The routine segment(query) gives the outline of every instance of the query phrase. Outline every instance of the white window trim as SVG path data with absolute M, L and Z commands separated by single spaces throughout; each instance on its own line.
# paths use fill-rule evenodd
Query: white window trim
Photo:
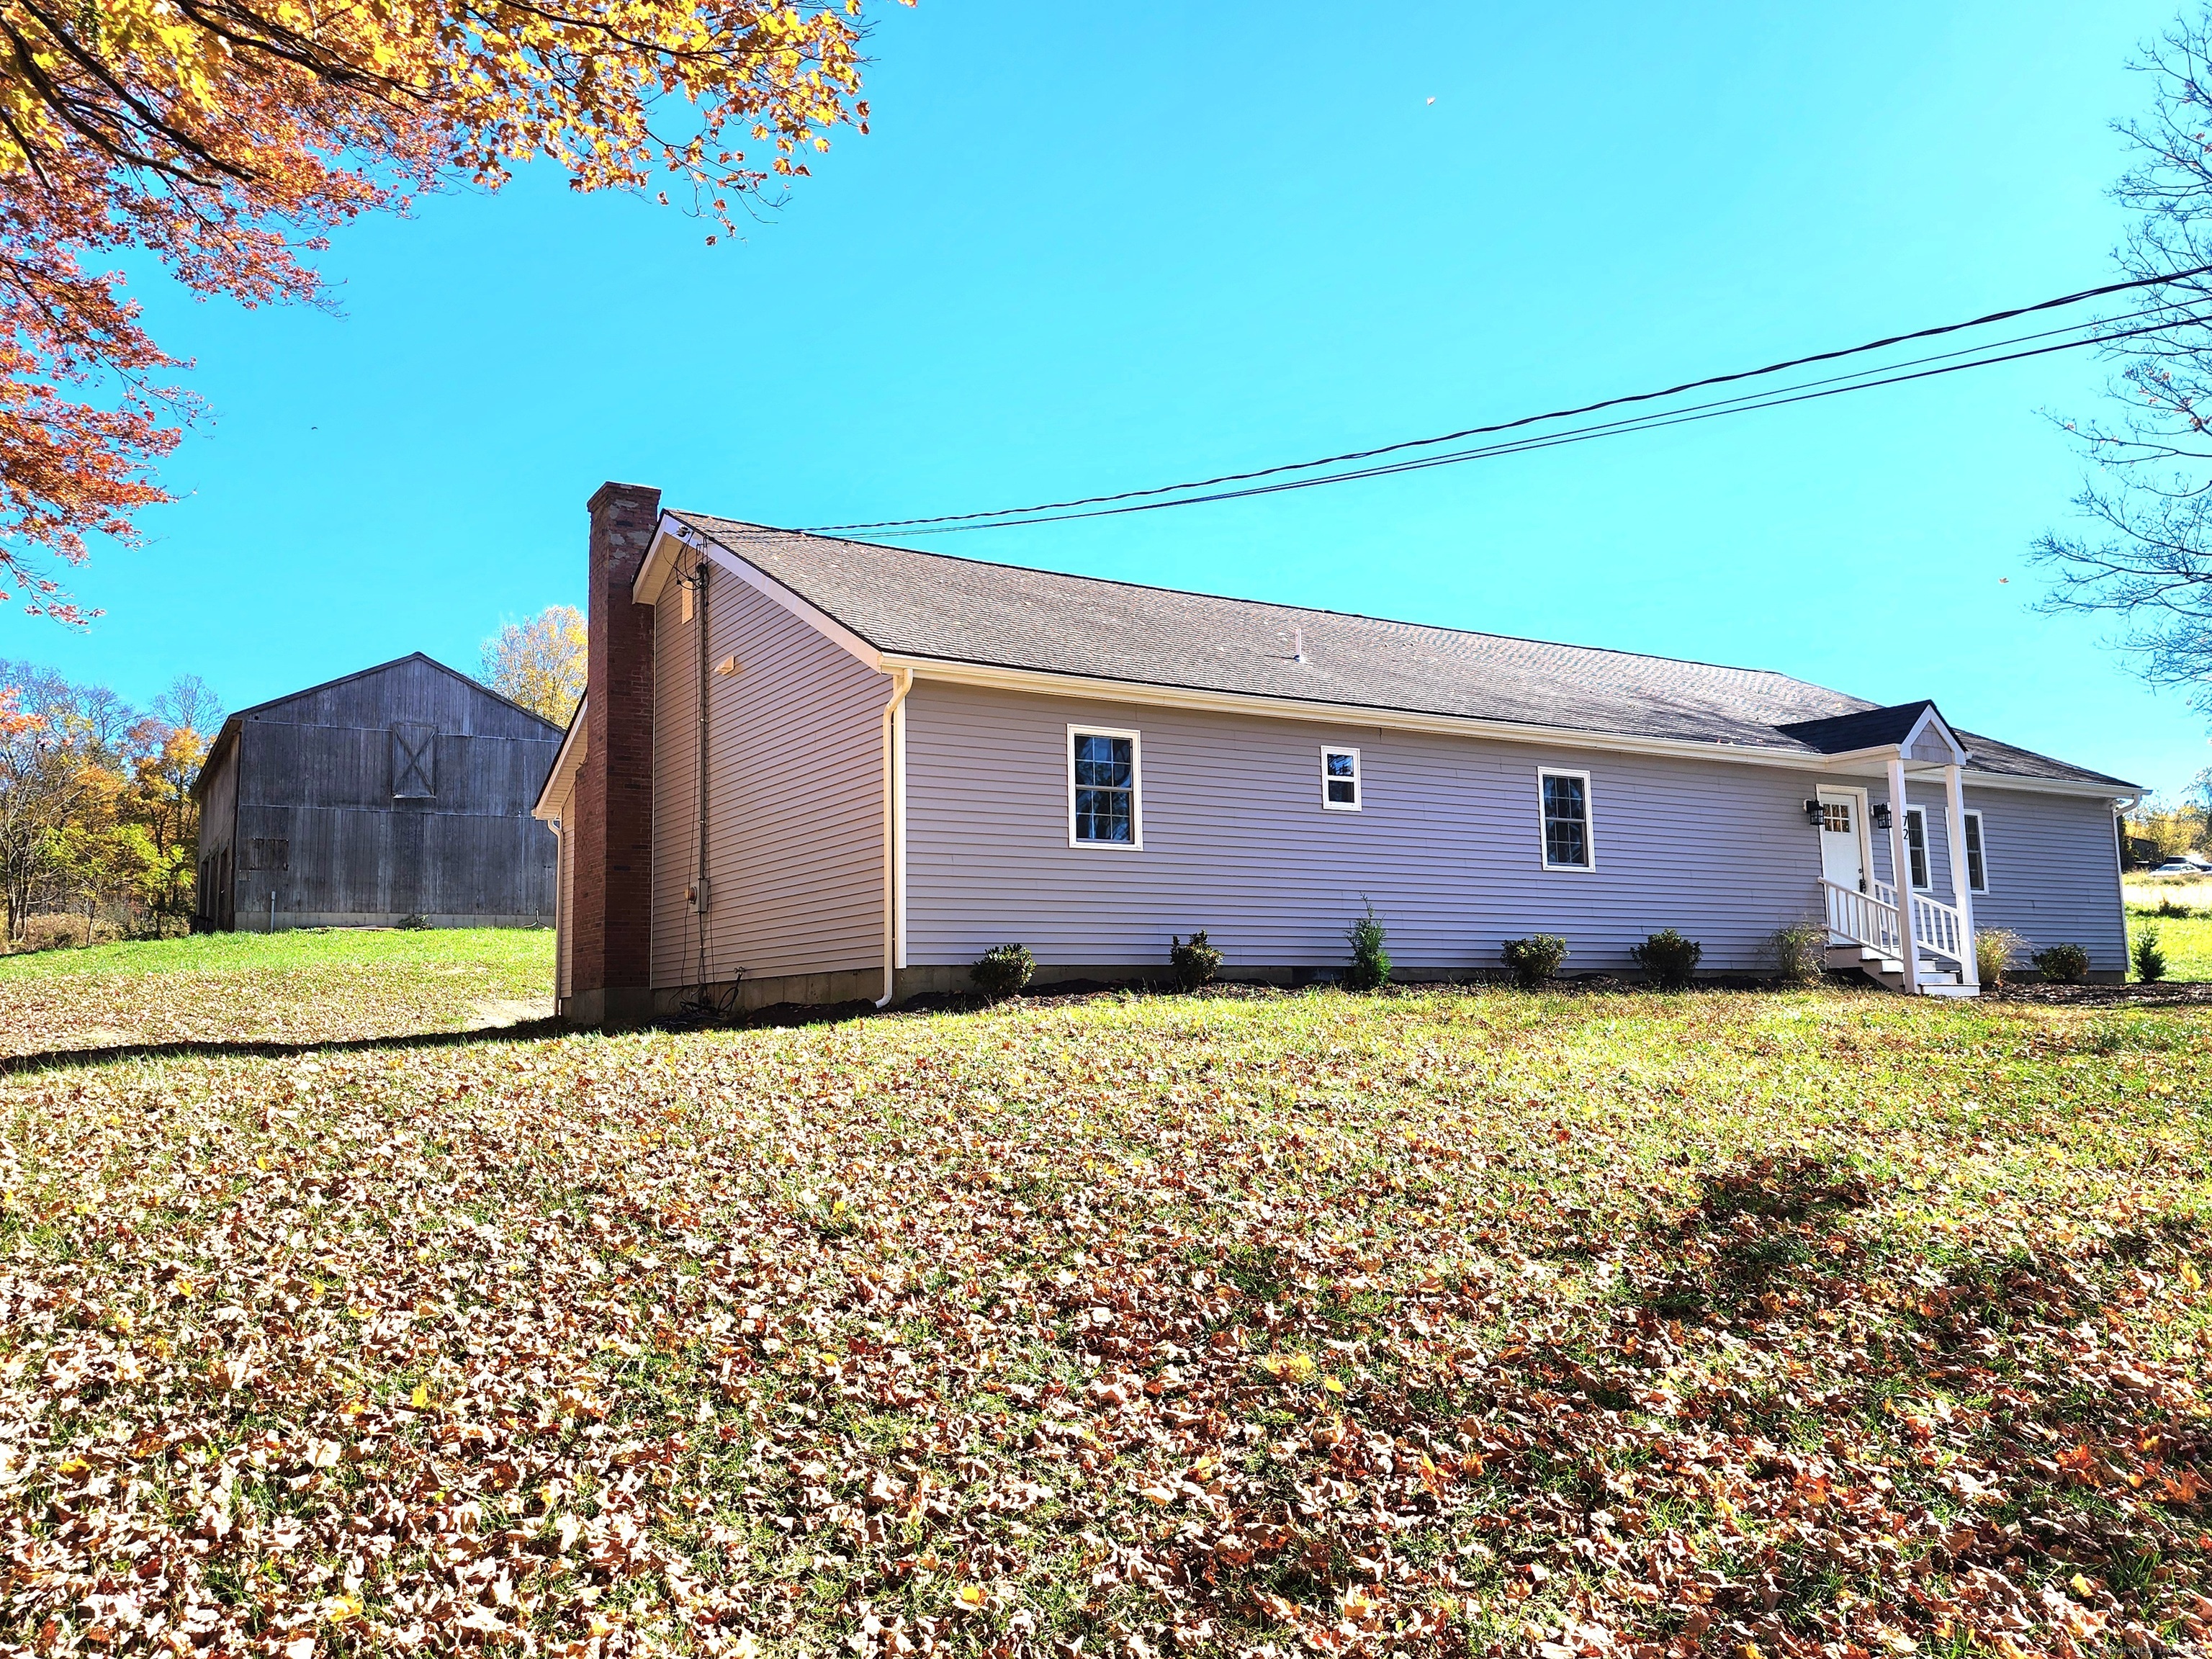
M 1540 766 L 1537 770 L 1536 805 L 1538 811 L 1539 853 L 1541 867 L 1546 870 L 1575 872 L 1590 872 L 1596 870 L 1595 837 L 1595 800 L 1590 773 L 1584 770 Z M 1587 861 L 1580 864 L 1559 864 L 1551 861 L 1544 799 L 1544 780 L 1553 777 L 1578 779 L 1583 786 L 1584 842 Z
M 1966 858 L 1966 867 L 1971 893 L 1984 894 L 1989 892 L 1990 858 L 1985 817 L 1979 809 L 1963 809 L 1961 820 L 1971 820 L 1972 823 L 1972 841 L 1978 844 L 1982 880 L 1979 885 L 1972 884 L 1973 860 Z M 1966 860 L 1967 848 L 1961 847 L 1960 857 Z
M 1912 848 L 1911 825 L 1916 818 L 1919 822 L 1922 859 L 1926 866 L 1927 880 L 1910 883 L 1912 891 L 1933 892 L 1933 851 L 1928 831 L 1927 808 L 1918 805 L 1909 805 L 1905 808 L 1906 832 L 1904 839 L 1907 869 L 1905 874 L 1910 876 Z
M 1356 747 L 1323 745 L 1320 750 L 1322 807 L 1327 811 L 1357 812 L 1363 810 L 1364 795 L 1361 750 Z M 1334 802 L 1328 799 L 1328 786 L 1332 780 L 1327 764 L 1331 756 L 1349 756 L 1353 763 L 1350 781 L 1353 786 L 1353 799 L 1350 803 Z
M 1122 854 L 1143 849 L 1141 733 L 1138 731 L 1082 723 L 1068 723 L 1063 745 L 1066 786 L 1067 837 L 1070 848 Z M 1079 839 L 1077 833 L 1075 765 L 1073 746 L 1077 735 L 1127 738 L 1131 744 L 1131 796 L 1132 841 L 1125 843 Z

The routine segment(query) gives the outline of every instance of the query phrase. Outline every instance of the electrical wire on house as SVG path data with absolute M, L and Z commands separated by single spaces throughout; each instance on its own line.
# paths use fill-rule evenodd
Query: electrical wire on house
M 2212 273 L 2211 264 L 2082 290 L 2016 307 L 1765 365 L 1435 435 L 1181 483 L 1000 509 L 812 527 L 811 534 L 865 532 L 891 538 L 1065 521 L 1245 498 L 1451 465 L 1792 404 L 2110 343 L 2212 319 L 2192 309 L 2209 296 L 2163 300 L 2137 310 L 1830 376 L 1748 392 L 1700 404 L 1653 410 L 1607 421 L 1431 455 L 1405 455 L 1474 437 L 1489 437 L 1614 409 L 1672 399 L 1688 392 L 1756 380 L 2082 304 L 2114 295 L 2162 287 Z M 1375 465 L 1353 465 L 1394 454 L 1406 458 Z M 1285 476 L 1336 469 L 1311 477 Z

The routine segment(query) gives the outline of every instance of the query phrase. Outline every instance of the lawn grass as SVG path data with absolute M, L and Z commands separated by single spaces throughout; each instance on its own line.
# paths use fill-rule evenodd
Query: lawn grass
M 2140 978 L 2133 966 L 2132 948 L 2146 931 L 2154 930 L 2167 962 L 2166 979 L 2177 981 L 2212 981 L 2212 908 L 2188 917 L 2160 916 L 2154 910 L 2130 905 L 2126 914 L 2130 950 L 2130 979 Z
M 465 1028 L 550 995 L 553 933 L 544 929 L 315 929 L 262 933 L 214 933 L 0 957 L 0 1056 L 178 1041 L 284 1041 L 369 1037 Z
M 1863 993 L 1527 995 L 1457 990 L 1108 997 L 757 1031 L 539 1037 L 273 1060 L 201 1055 L 76 1066 L 0 1081 L 0 1526 L 11 1561 L 0 1635 L 43 1650 L 332 1652 L 508 1644 L 587 1659 L 624 1654 L 1516 1652 L 2112 1652 L 2203 1638 L 2212 1434 L 2201 1395 L 2212 1225 L 2212 1012 L 1926 1002 Z

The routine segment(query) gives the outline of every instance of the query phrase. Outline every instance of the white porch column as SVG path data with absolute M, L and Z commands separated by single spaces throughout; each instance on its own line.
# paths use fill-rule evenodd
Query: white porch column
M 1961 767 L 1954 762 L 1943 768 L 1947 813 L 1947 836 L 1949 841 L 1954 906 L 1960 915 L 1965 959 L 1961 964 L 1962 984 L 1970 990 L 1978 988 L 1978 967 L 1973 946 L 1974 927 L 1965 831 Z
M 1899 937 L 1903 963 L 1904 991 L 1910 995 L 1919 992 L 1917 946 L 1913 930 L 1910 856 L 1906 839 L 1905 815 L 1907 805 L 1902 752 L 1890 757 L 1887 769 L 1890 811 L 1890 838 L 1893 884 L 1899 914 Z

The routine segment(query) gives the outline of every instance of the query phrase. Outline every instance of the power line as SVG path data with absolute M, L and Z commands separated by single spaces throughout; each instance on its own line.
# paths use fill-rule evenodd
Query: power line
M 2164 301 L 2121 318 L 2080 324 L 1863 371 L 1765 393 L 1747 393 L 1712 404 L 1692 406 L 1701 413 L 1675 410 L 1476 449 L 1247 489 L 1221 489 L 1219 486 L 1244 484 L 1290 473 L 1338 466 L 1480 436 L 1487 436 L 1631 404 L 1663 400 L 1689 392 L 1770 376 L 1792 369 L 1856 356 L 1909 342 L 1948 335 L 2021 317 L 2069 307 L 2100 297 L 2176 283 L 2212 272 L 2211 264 L 2102 286 L 1960 321 L 1900 333 L 1856 345 L 1784 360 L 1759 368 L 1704 377 L 1660 390 L 1620 395 L 1583 404 L 1320 458 L 1175 483 L 1013 507 L 923 517 L 816 526 L 811 533 L 830 534 L 863 531 L 902 537 L 934 529 L 948 531 L 1018 526 L 1226 500 L 1414 470 L 1594 437 L 1735 413 L 1928 377 L 1924 374 L 1892 374 L 1894 370 L 1996 349 L 2001 346 L 2087 330 L 2082 337 L 2036 350 L 1984 358 L 1929 371 L 1929 374 L 1948 373 L 2106 342 L 2203 319 L 2172 319 L 2117 333 L 2107 332 L 2111 323 L 2154 315 L 2194 301 Z M 1832 386 L 1828 392 L 1784 397 L 1807 386 Z M 1832 386 L 1838 380 L 1857 384 Z M 1140 502 L 1134 508 L 1115 504 Z M 1188 495 L 1201 489 L 1218 494 Z
M 1802 383 L 1680 410 L 1666 410 L 1436 455 L 1411 458 L 1364 468 L 1163 500 L 1136 501 L 1084 509 L 939 526 L 933 530 L 886 530 L 877 533 L 895 538 L 931 533 L 945 534 L 1112 516 L 1276 494 L 1334 483 L 1388 476 L 1670 427 L 1809 401 L 2031 358 L 2190 323 L 2212 323 L 2212 313 L 2172 317 L 2137 328 L 1907 373 L 1869 372 L 1882 378 L 1849 377 L 1850 384 Z

